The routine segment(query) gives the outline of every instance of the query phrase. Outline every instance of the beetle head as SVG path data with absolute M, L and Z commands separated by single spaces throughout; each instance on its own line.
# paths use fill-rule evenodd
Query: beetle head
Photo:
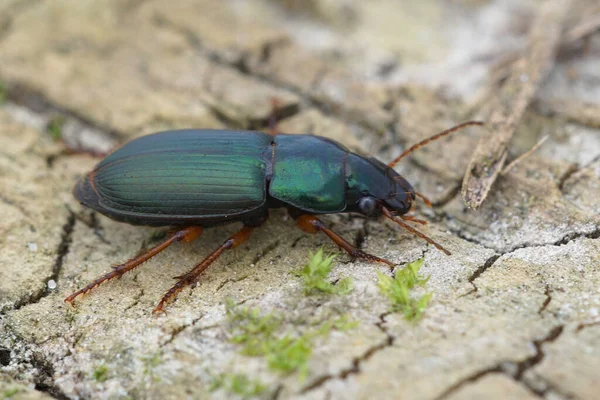
M 478 121 L 468 121 L 441 132 L 414 145 L 407 149 L 387 165 L 373 158 L 364 158 L 354 154 L 349 154 L 346 167 L 347 211 L 352 212 L 357 212 L 369 217 L 376 217 L 382 215 L 398 224 L 415 235 L 424 239 L 448 255 L 450 252 L 424 234 L 402 221 L 404 220 L 424 224 L 427 222 L 403 215 L 409 212 L 417 196 L 423 199 L 427 205 L 431 206 L 430 202 L 422 195 L 414 191 L 411 185 L 392 168 L 401 160 L 414 151 L 435 140 L 468 126 L 484 124 Z
M 416 196 L 414 189 L 407 181 L 391 168 L 374 158 L 365 158 L 352 154 L 348 158 L 346 175 L 348 207 L 350 211 L 357 212 L 369 217 L 376 217 L 382 215 L 384 206 L 395 215 L 403 215 L 410 210 Z

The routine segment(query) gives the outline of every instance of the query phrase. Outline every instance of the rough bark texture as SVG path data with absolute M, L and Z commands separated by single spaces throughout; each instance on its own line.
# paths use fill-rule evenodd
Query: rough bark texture
M 107 283 L 69 307 L 62 299 L 108 269 L 154 243 L 160 230 L 123 225 L 82 209 L 70 195 L 72 184 L 98 161 L 87 154 L 67 154 L 48 131 L 59 132 L 69 145 L 99 152 L 151 131 L 181 127 L 266 129 L 273 96 L 281 101 L 281 131 L 324 135 L 388 161 L 408 145 L 464 119 L 500 64 L 526 48 L 530 24 L 542 2 L 493 1 L 420 2 L 323 0 L 301 1 L 101 1 L 92 0 L 60 1 L 7 0 L 0 3 L 0 396 L 7 398 L 223 398 L 240 396 L 223 388 L 209 391 L 214 376 L 241 373 L 265 383 L 262 398 L 335 399 L 357 398 L 422 399 L 511 398 L 596 399 L 600 361 L 600 132 L 594 111 L 600 107 L 600 33 L 592 33 L 561 48 L 556 63 L 520 122 L 508 150 L 509 162 L 549 134 L 544 146 L 497 179 L 481 209 L 468 211 L 458 193 L 465 168 L 482 133 L 473 128 L 432 144 L 407 158 L 397 169 L 435 204 L 433 209 L 419 209 L 431 222 L 424 230 L 454 253 L 450 258 L 390 224 L 344 216 L 327 217 L 328 225 L 363 249 L 401 265 L 423 256 L 432 301 L 421 321 L 411 324 L 395 313 L 377 287 L 377 271 L 389 273 L 386 267 L 338 257 L 331 279 L 352 276 L 355 288 L 348 296 L 305 296 L 299 279 L 293 275 L 319 246 L 336 251 L 325 237 L 303 235 L 280 210 L 242 246 L 224 255 L 203 276 L 196 287 L 184 290 L 161 318 L 149 313 L 173 282 L 171 277 L 183 274 L 237 229 L 237 224 L 208 230 L 193 244 L 177 244 L 119 280 Z M 354 329 L 320 337 L 314 343 L 307 376 L 273 373 L 261 358 L 243 356 L 233 342 L 223 303 L 226 298 L 284 316 L 281 330 L 293 334 L 344 314 L 358 323 Z M 576 27 L 599 11 L 593 2 L 574 2 L 565 18 L 567 28 Z

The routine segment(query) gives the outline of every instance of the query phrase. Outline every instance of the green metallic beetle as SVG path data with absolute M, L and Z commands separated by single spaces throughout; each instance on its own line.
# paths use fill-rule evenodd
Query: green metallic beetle
M 192 283 L 224 251 L 235 247 L 247 240 L 252 230 L 268 218 L 268 209 L 286 207 L 301 229 L 310 233 L 322 232 L 353 257 L 393 265 L 390 261 L 363 252 L 326 227 L 315 215 L 337 213 L 359 213 L 367 217 L 385 216 L 448 254 L 447 250 L 398 218 L 420 223 L 426 223 L 405 215 L 410 211 L 418 194 L 409 183 L 392 168 L 401 158 L 430 141 L 468 125 L 481 125 L 480 121 L 469 121 L 438 134 L 411 147 L 389 164 L 355 154 L 336 142 L 319 136 L 276 134 L 248 131 L 214 130 L 182 130 L 157 133 L 133 140 L 104 159 L 74 187 L 74 195 L 82 204 L 118 221 L 136 225 L 175 226 L 178 230 L 167 239 L 143 254 L 115 267 L 111 271 L 65 299 L 71 304 L 77 296 L 112 278 L 120 276 L 156 255 L 174 242 L 195 240 L 202 232 L 202 228 L 239 221 L 245 226 L 189 272 L 179 277 L 179 281 L 166 293 L 153 312 L 164 312 L 164 305 L 186 286 Z

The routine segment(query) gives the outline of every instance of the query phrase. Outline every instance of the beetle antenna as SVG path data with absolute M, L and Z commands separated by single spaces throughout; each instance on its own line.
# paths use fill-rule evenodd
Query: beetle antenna
M 414 192 L 415 195 L 423 200 L 427 206 L 431 208 L 432 207 L 432 203 L 427 197 L 422 194 L 418 192 Z M 399 193 L 404 193 L 408 195 L 412 194 L 412 192 L 406 191 L 404 192 L 396 192 L 392 194 L 392 196 L 396 196 Z M 399 176 L 392 178 L 397 181 L 401 179 L 403 179 Z
M 414 145 L 402 153 L 391 162 L 387 165 L 391 168 L 395 166 L 399 161 L 407 155 L 419 148 L 427 144 L 451 133 L 459 130 L 465 127 L 475 125 L 483 125 L 484 123 L 480 121 L 468 121 L 457 125 L 453 127 L 443 131 L 437 134 Z
M 414 228 L 403 222 L 399 219 L 394 216 L 386 207 L 382 207 L 383 215 L 389 219 L 393 221 L 416 236 L 421 238 L 428 242 L 447 255 L 451 255 L 451 252 L 450 252 L 432 239 L 427 236 Z
M 415 195 L 423 200 L 427 206 L 431 208 L 432 207 L 432 203 L 427 197 L 422 194 L 418 192 L 415 192 Z

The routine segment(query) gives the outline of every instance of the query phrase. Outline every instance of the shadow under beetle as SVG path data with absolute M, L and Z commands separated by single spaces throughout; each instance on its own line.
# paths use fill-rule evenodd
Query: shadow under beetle
M 412 146 L 387 165 L 374 158 L 357 155 L 336 142 L 319 136 L 296 134 L 279 134 L 273 124 L 269 133 L 227 130 L 182 130 L 161 132 L 135 139 L 109 155 L 75 185 L 73 194 L 82 204 L 118 221 L 136 225 L 173 226 L 178 229 L 161 243 L 142 254 L 120 265 L 114 266 L 112 270 L 66 298 L 66 302 L 72 303 L 76 297 L 113 278 L 119 277 L 153 257 L 175 242 L 189 242 L 201 235 L 203 228 L 239 221 L 245 226 L 186 274 L 176 277 L 178 281 L 163 297 L 152 313 L 164 312 L 164 306 L 186 286 L 193 283 L 224 251 L 238 246 L 247 240 L 253 230 L 267 219 L 269 208 L 286 207 L 300 229 L 309 233 L 322 232 L 353 257 L 393 265 L 391 262 L 359 250 L 328 228 L 314 215 L 336 213 L 358 213 L 371 218 L 385 216 L 450 256 L 449 251 L 402 220 L 425 224 L 426 222 L 406 215 L 412 208 L 417 196 L 430 203 L 393 169 L 401 159 L 421 146 L 466 126 L 483 124 L 476 121 L 468 121 L 442 132 Z

